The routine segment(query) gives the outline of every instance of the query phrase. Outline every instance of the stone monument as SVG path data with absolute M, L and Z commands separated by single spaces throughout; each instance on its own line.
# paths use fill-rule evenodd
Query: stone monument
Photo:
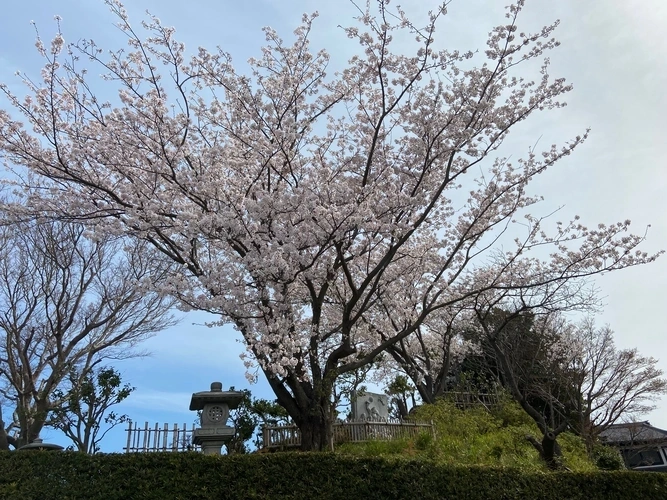
M 201 445 L 203 454 L 220 455 L 222 446 L 233 438 L 235 431 L 235 427 L 226 425 L 229 414 L 229 410 L 237 408 L 243 398 L 244 394 L 238 391 L 222 391 L 222 384 L 218 382 L 213 382 L 210 387 L 210 391 L 205 391 L 193 393 L 189 408 L 193 411 L 201 410 L 201 428 L 195 429 L 193 437 L 193 444 Z
M 352 419 L 356 421 L 386 421 L 389 417 L 389 404 L 388 395 L 365 392 L 361 395 L 353 394 L 352 411 Z

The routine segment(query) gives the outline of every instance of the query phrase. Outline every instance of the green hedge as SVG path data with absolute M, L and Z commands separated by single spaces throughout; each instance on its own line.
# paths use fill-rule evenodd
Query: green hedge
M 72 452 L 1 452 L 0 457 L 0 499 L 105 499 L 192 499 L 231 498 L 254 499 L 382 498 L 431 499 L 582 499 L 667 498 L 667 475 L 626 471 L 583 473 L 527 473 L 514 469 L 442 466 L 427 461 L 407 460 L 390 461 L 380 458 L 358 458 L 322 453 L 281 453 L 215 457 L 192 453 L 170 453 L 116 454 L 89 456 Z

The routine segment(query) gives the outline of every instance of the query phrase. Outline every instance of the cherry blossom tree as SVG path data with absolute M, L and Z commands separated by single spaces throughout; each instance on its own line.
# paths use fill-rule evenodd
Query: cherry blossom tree
M 442 309 L 433 314 L 417 328 L 413 334 L 388 347 L 387 352 L 391 357 L 385 358 L 388 365 L 406 374 L 412 383 L 422 402 L 432 404 L 444 396 L 446 391 L 451 390 L 453 374 L 466 356 L 478 349 L 477 343 L 472 342 L 463 335 L 470 326 L 470 315 L 458 309 L 454 314 L 451 309 Z
M 117 0 L 107 0 L 130 47 L 107 53 L 90 40 L 67 46 L 59 29 L 50 46 L 38 39 L 36 46 L 46 61 L 40 81 L 23 76 L 28 95 L 23 98 L 2 87 L 12 106 L 0 113 L 0 156 L 12 170 L 16 190 L 33 188 L 28 202 L 32 212 L 82 220 L 97 234 L 121 234 L 147 241 L 180 267 L 159 291 L 177 296 L 184 307 L 208 311 L 235 325 L 245 341 L 249 370 L 262 370 L 280 402 L 301 430 L 303 449 L 326 449 L 331 437 L 333 388 L 339 376 L 366 366 L 389 348 L 414 335 L 430 315 L 490 290 L 562 286 L 599 273 L 648 262 L 656 258 L 638 249 L 645 236 L 628 234 L 629 221 L 588 229 L 575 219 L 547 234 L 543 219 L 527 212 L 541 197 L 527 194 L 529 181 L 553 166 L 585 140 L 586 133 L 541 153 L 530 147 L 524 157 L 512 162 L 498 152 L 511 129 L 534 113 L 563 106 L 562 96 L 572 88 L 562 78 L 551 78 L 546 53 L 559 44 L 553 37 L 557 22 L 531 34 L 519 31 L 517 23 L 525 1 L 509 6 L 506 20 L 492 30 L 482 54 L 444 49 L 436 44 L 436 27 L 447 11 L 446 3 L 433 10 L 423 28 L 415 25 L 400 8 L 390 9 L 387 0 L 360 8 L 356 24 L 340 32 L 358 44 L 359 51 L 339 73 L 327 74 L 329 53 L 310 49 L 309 38 L 317 15 L 305 16 L 290 43 L 266 27 L 267 45 L 245 75 L 237 71 L 228 52 L 200 49 L 190 57 L 171 29 L 150 16 L 143 25 L 145 39 Z M 118 94 L 108 102 L 95 88 L 100 67 Z M 524 79 L 518 69 L 535 61 L 539 68 L 536 80 Z M 518 234 L 517 242 L 498 253 L 496 244 L 503 235 Z M 404 33 L 416 42 L 402 49 L 394 39 Z M 527 254 L 534 248 L 552 249 L 542 260 Z

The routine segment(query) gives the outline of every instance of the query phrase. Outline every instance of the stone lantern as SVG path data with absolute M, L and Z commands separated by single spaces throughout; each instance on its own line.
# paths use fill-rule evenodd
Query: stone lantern
M 18 450 L 31 451 L 29 450 L 42 451 L 58 451 L 63 450 L 63 446 L 55 444 L 49 443 L 44 443 L 42 439 L 36 438 L 31 443 L 18 448 Z
M 229 410 L 237 408 L 244 396 L 244 392 L 234 391 L 222 391 L 222 384 L 218 382 L 213 382 L 210 387 L 210 391 L 205 391 L 193 393 L 189 408 L 193 411 L 201 410 L 201 428 L 195 429 L 193 439 L 194 445 L 201 445 L 203 454 L 220 455 L 222 446 L 233 438 L 235 431 L 235 427 L 226 425 L 229 414 Z

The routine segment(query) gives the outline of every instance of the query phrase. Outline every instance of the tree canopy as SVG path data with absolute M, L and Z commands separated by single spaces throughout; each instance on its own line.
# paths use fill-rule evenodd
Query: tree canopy
M 339 375 L 367 366 L 380 354 L 414 336 L 432 315 L 497 290 L 527 302 L 545 297 L 572 305 L 587 300 L 580 281 L 599 273 L 650 262 L 656 258 L 639 248 L 645 236 L 629 234 L 629 221 L 587 228 L 576 218 L 549 231 L 541 217 L 530 212 L 541 196 L 528 194 L 528 183 L 574 151 L 588 137 L 586 132 L 539 152 L 532 146 L 514 161 L 498 152 L 513 127 L 538 112 L 561 107 L 571 85 L 550 75 L 547 53 L 558 46 L 555 22 L 531 34 L 518 29 L 523 0 L 507 7 L 507 19 L 491 30 L 483 53 L 451 51 L 437 45 L 437 25 L 447 13 L 446 2 L 430 14 L 425 26 L 416 26 L 400 8 L 391 9 L 387 0 L 361 8 L 356 23 L 340 33 L 357 42 L 360 50 L 339 73 L 328 74 L 329 53 L 309 47 L 317 15 L 305 15 L 289 43 L 265 27 L 267 44 L 245 74 L 236 69 L 228 52 L 201 48 L 190 56 L 171 29 L 150 15 L 140 31 L 132 26 L 120 1 L 106 0 L 128 42 L 128 49 L 105 51 L 89 39 L 68 46 L 59 30 L 49 46 L 38 40 L 37 48 L 46 61 L 40 80 L 23 77 L 28 96 L 22 98 L 1 86 L 12 108 L 0 111 L 0 158 L 13 169 L 16 189 L 26 189 L 31 212 L 85 221 L 95 233 L 130 236 L 147 242 L 178 265 L 175 273 L 157 289 L 177 297 L 185 307 L 212 312 L 241 331 L 248 353 L 248 364 L 260 366 L 280 402 L 301 429 L 304 449 L 326 449 L 331 433 L 333 388 Z M 98 70 L 118 93 L 108 100 L 95 91 Z M 541 66 L 533 81 L 519 76 L 516 69 L 533 60 Z M 417 40 L 410 53 L 404 53 L 393 40 L 401 33 Z M 518 234 L 515 244 L 501 248 L 495 244 L 505 235 Z M 548 248 L 543 259 L 529 252 Z

